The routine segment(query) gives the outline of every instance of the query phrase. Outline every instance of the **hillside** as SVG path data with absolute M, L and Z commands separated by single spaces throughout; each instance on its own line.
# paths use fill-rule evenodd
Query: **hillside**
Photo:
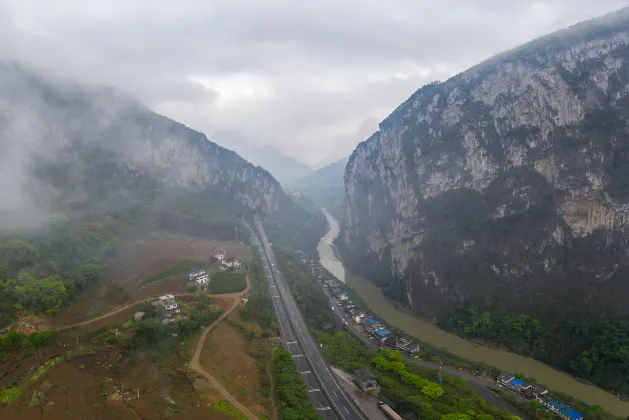
M 345 169 L 348 159 L 346 158 L 330 164 L 292 183 L 291 185 L 308 196 L 317 204 L 321 207 L 327 209 L 336 218 L 340 220 L 343 214 L 344 186 L 343 180 Z
M 169 230 L 206 238 L 234 238 L 237 212 L 249 217 L 253 210 L 258 210 L 270 220 L 281 220 L 284 230 L 295 230 L 309 220 L 309 213 L 293 202 L 282 190 L 278 182 L 266 171 L 251 164 L 236 154 L 209 141 L 203 134 L 155 113 L 128 95 L 110 88 L 83 86 L 50 74 L 13 63 L 0 63 L 0 174 L 3 190 L 0 206 L 0 325 L 4 325 L 21 309 L 52 314 L 60 312 L 88 283 L 97 279 L 105 261 L 116 253 L 118 244 L 157 230 Z
M 346 200 L 340 247 L 349 267 L 380 285 L 389 297 L 405 304 L 418 314 L 440 319 L 443 325 L 467 337 L 488 340 L 538 358 L 616 390 L 629 394 L 629 372 L 624 354 L 629 340 L 627 295 L 629 220 L 629 124 L 629 8 L 542 38 L 491 59 L 442 83 L 433 83 L 418 90 L 381 123 L 379 131 L 358 146 L 349 159 L 345 177 Z

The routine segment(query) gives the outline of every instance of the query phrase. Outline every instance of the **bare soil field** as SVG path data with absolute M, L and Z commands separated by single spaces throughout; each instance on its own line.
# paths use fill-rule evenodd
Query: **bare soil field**
M 247 246 L 235 242 L 221 241 L 213 241 L 174 234 L 157 233 L 153 236 L 122 245 L 115 258 L 108 264 L 100 282 L 85 290 L 84 297 L 76 301 L 59 316 L 47 317 L 50 325 L 64 325 L 94 317 L 124 303 L 166 293 L 177 293 L 185 292 L 187 283 L 187 275 L 177 275 L 147 284 L 145 282 L 184 259 L 203 262 L 209 260 L 216 249 L 223 248 L 227 255 L 248 263 L 251 259 L 251 252 Z
M 225 420 L 229 418 L 208 406 L 199 396 L 184 377 L 174 377 L 165 375 L 145 360 L 132 365 L 123 373 L 114 373 L 111 368 L 111 356 L 107 351 L 76 357 L 59 364 L 39 381 L 31 385 L 17 401 L 11 404 L 0 404 L 0 418 L 30 419 L 126 419 L 208 419 Z M 37 407 L 28 407 L 34 391 L 42 391 L 45 397 L 42 404 Z
M 204 369 L 218 380 L 241 403 L 258 416 L 266 416 L 274 419 L 271 400 L 260 396 L 261 375 L 266 375 L 265 370 L 266 363 L 270 357 L 274 346 L 275 337 L 261 338 L 260 333 L 260 327 L 254 322 L 250 323 L 250 330 L 256 332 L 256 337 L 248 342 L 232 323 L 222 322 L 213 329 L 206 339 L 200 361 Z M 227 318 L 233 322 L 240 322 L 237 309 Z

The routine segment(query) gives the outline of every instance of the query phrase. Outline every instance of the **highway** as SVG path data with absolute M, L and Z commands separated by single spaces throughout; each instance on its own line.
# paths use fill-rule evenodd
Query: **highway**
M 273 306 L 284 347 L 290 351 L 296 363 L 298 369 L 308 384 L 309 388 L 309 395 L 315 407 L 324 419 L 365 420 L 366 418 L 354 404 L 339 384 L 327 361 L 323 357 L 317 344 L 310 334 L 291 292 L 283 276 L 276 256 L 270 245 L 264 228 L 257 215 L 254 215 L 254 227 L 260 239 L 256 244 L 260 248 L 265 273 L 268 283 Z

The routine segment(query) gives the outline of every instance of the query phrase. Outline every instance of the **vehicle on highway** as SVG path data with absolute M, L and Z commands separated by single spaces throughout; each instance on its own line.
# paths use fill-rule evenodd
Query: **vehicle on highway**
M 379 401 L 377 404 L 380 409 L 387 415 L 387 417 L 393 420 L 403 420 L 403 418 L 388 405 L 382 401 Z

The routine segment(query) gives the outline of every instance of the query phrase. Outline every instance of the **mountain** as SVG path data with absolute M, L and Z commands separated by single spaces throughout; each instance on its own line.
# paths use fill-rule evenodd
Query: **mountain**
M 323 208 L 326 208 L 337 219 L 342 219 L 343 212 L 344 190 L 344 183 L 343 178 L 348 158 L 344 158 L 319 169 L 312 173 L 294 182 L 290 185 L 294 187 L 308 196 L 317 204 Z
M 302 178 L 312 172 L 311 168 L 269 146 L 261 146 L 242 141 L 230 141 L 231 136 L 225 134 L 223 143 L 237 152 L 246 159 L 270 172 L 282 185 L 287 185 L 296 179 Z M 217 136 L 221 138 L 220 132 Z
M 416 313 L 438 318 L 461 334 L 509 344 L 512 349 L 532 355 L 620 392 L 629 393 L 629 374 L 620 343 L 629 343 L 629 329 L 624 322 L 629 314 L 629 252 L 629 8 L 579 24 L 497 56 L 442 83 L 432 83 L 418 90 L 379 125 L 379 131 L 357 147 L 349 159 L 345 176 L 346 198 L 340 249 L 350 268 L 377 283 L 390 298 L 404 303 Z M 452 316 L 458 307 L 471 311 L 459 325 Z M 521 314 L 524 318 L 519 328 L 501 328 Z M 525 336 L 523 325 L 532 325 Z M 516 316 L 503 323 L 505 316 Z
M 325 231 L 325 221 L 311 221 L 311 214 L 286 195 L 277 181 L 265 170 L 250 163 L 235 153 L 210 141 L 202 134 L 156 113 L 126 94 L 110 88 L 79 85 L 43 71 L 12 63 L 0 62 L 0 270 L 0 328 L 12 320 L 18 306 L 29 311 L 57 314 L 79 294 L 85 284 L 99 278 L 98 273 L 117 251 L 117 244 L 162 231 L 174 231 L 198 237 L 234 239 L 238 212 L 249 218 L 255 209 L 284 237 L 292 238 L 290 245 L 303 249 L 314 249 L 319 238 Z M 308 232 L 295 235 L 306 223 L 311 228 Z
M 120 206 L 137 198 L 126 183 L 130 178 L 156 184 L 153 189 L 168 189 L 212 198 L 213 204 L 226 212 L 250 209 L 256 209 L 267 215 L 295 211 L 296 206 L 283 192 L 278 182 L 264 169 L 256 167 L 235 153 L 208 140 L 203 134 L 153 112 L 139 102 L 123 93 L 110 88 L 83 86 L 15 64 L 1 63 L 0 68 L 0 167 L 5 193 L 0 208 L 5 213 L 14 209 L 19 211 L 43 205 L 50 210 L 61 210 L 49 207 L 62 196 L 64 202 L 89 203 L 89 212 L 110 206 Z M 64 211 L 83 211 L 70 204 Z

